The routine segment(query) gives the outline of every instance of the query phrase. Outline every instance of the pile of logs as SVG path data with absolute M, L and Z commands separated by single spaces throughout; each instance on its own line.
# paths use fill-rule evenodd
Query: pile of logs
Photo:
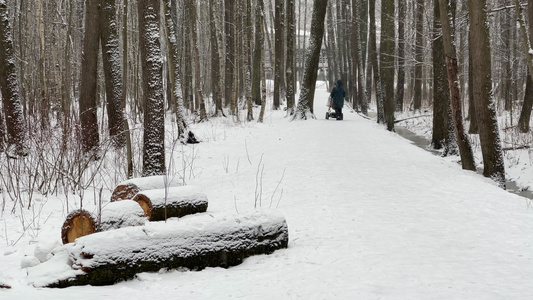
M 144 225 L 146 221 L 162 221 L 174 217 L 181 217 L 192 214 L 206 212 L 208 204 L 207 196 L 199 191 L 195 186 L 183 186 L 165 179 L 166 176 L 152 176 L 140 178 L 130 179 L 119 184 L 112 193 L 111 202 L 103 207 L 99 216 L 97 217 L 85 210 L 76 210 L 68 215 L 62 227 L 62 240 L 64 244 L 73 242 L 76 238 L 97 232 L 129 226 L 139 226 Z
M 196 188 L 189 186 L 168 186 L 168 182 L 162 178 L 141 178 L 130 180 L 119 185 L 111 200 L 102 210 L 97 218 L 83 210 L 73 212 L 68 216 L 62 229 L 63 246 L 54 250 L 57 254 L 67 250 L 69 259 L 68 265 L 78 274 L 67 279 L 59 277 L 44 286 L 51 287 L 64 287 L 76 285 L 107 285 L 133 278 L 137 273 L 157 271 L 163 268 L 178 268 L 183 267 L 195 270 L 200 270 L 206 267 L 227 267 L 239 264 L 246 257 L 258 254 L 267 254 L 288 246 L 288 231 L 285 218 L 277 212 L 269 210 L 237 215 L 224 213 L 204 213 L 207 209 L 207 197 Z M 46 262 L 34 268 L 47 269 Z M 196 216 L 183 219 L 177 218 L 196 213 Z

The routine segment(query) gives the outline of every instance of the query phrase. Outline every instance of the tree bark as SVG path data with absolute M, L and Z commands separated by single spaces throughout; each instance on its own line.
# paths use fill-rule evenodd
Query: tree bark
M 526 91 L 524 97 L 524 102 L 521 111 L 518 123 L 518 127 L 521 132 L 525 133 L 530 130 L 529 125 L 533 104 L 533 73 L 529 67 L 531 63 L 531 53 L 529 53 L 527 58 L 530 63 L 528 63 L 528 71 L 526 82 Z M 533 44 L 533 0 L 528 0 L 528 11 L 527 15 L 528 17 L 529 31 L 528 42 L 529 40 L 529 45 Z
M 6 127 L 3 127 L 3 121 L 0 115 L 0 149 L 4 149 L 3 139 L 7 137 L 7 149 L 6 153 L 10 156 L 20 156 L 28 154 L 25 146 L 26 127 L 24 121 L 23 109 L 20 96 L 18 77 L 17 71 L 15 65 L 15 57 L 13 45 L 13 39 L 9 15 L 7 5 L 5 1 L 0 1 L 0 96 L 2 99 L 2 104 Z
M 533 81 L 529 73 L 526 76 L 526 86 L 524 96 L 523 104 L 518 123 L 517 125 L 520 132 L 525 133 L 529 132 L 530 128 L 529 123 L 530 123 L 531 111 L 533 107 Z
M 165 0 L 163 4 L 164 5 L 165 27 L 166 39 L 169 50 L 167 54 L 169 58 L 168 60 L 170 83 L 172 94 L 171 92 L 172 101 L 176 106 L 176 119 L 179 139 L 184 143 L 194 143 L 196 140 L 194 133 L 190 131 L 187 123 L 183 98 L 183 92 L 180 74 L 179 65 L 180 56 L 178 43 L 178 39 L 176 31 L 176 26 L 171 14 L 172 6 L 171 0 Z
M 218 26 L 219 22 L 218 5 L 218 0 L 209 0 L 210 14 L 210 24 L 211 52 L 212 64 L 211 71 L 213 95 L 213 99 L 215 103 L 215 116 L 224 116 L 223 107 L 224 99 L 224 95 L 222 91 L 221 63 L 223 60 L 219 47 L 219 31 Z
M 143 176 L 160 175 L 166 172 L 164 139 L 165 141 L 165 127 L 164 114 L 165 110 L 163 93 L 162 60 L 159 29 L 160 25 L 160 1 L 156 0 L 145 0 L 138 2 L 139 37 L 142 71 L 142 79 L 144 107 L 144 126 L 143 149 L 143 168 L 142 172 Z
M 200 121 L 206 120 L 207 116 L 206 112 L 205 101 L 202 88 L 202 82 L 201 69 L 199 47 L 198 41 L 197 20 L 197 15 L 196 2 L 193 0 L 185 0 L 189 12 L 189 16 L 188 20 L 190 25 L 192 46 L 192 55 L 194 63 L 194 80 L 196 103 L 199 107 L 200 117 Z
M 207 210 L 208 204 L 207 196 L 199 191 L 196 187 L 190 186 L 181 186 L 177 187 L 169 187 L 161 189 L 152 189 L 139 192 L 131 199 L 138 203 L 144 212 L 144 215 L 151 221 L 163 221 L 173 217 L 181 217 L 192 214 L 204 212 Z
M 423 78 L 422 69 L 424 56 L 423 51 L 423 32 L 424 0 L 417 0 L 416 11 L 417 11 L 416 16 L 417 16 L 416 23 L 416 36 L 415 59 L 415 74 L 414 97 L 414 111 L 420 111 L 422 104 L 422 88 Z
M 324 36 L 324 22 L 327 4 L 327 0 L 314 0 L 312 21 L 310 39 L 310 45 L 306 53 L 306 61 L 300 96 L 297 108 L 292 120 L 310 118 L 315 119 L 313 108 L 318 67 L 323 36 Z
M 491 72 L 490 47 L 489 33 L 487 25 L 487 16 L 485 12 L 486 4 L 486 0 L 469 0 L 469 14 L 471 23 L 470 34 L 470 49 L 472 52 L 473 74 L 473 85 L 474 101 L 479 128 L 481 148 L 482 152 L 484 167 L 483 175 L 491 178 L 497 182 L 500 186 L 505 187 L 505 170 L 503 156 L 499 134 L 497 119 L 494 100 L 491 92 L 492 88 Z
M 392 131 L 394 130 L 394 115 L 396 108 L 394 94 L 394 63 L 395 43 L 394 0 L 386 0 L 382 2 L 381 29 L 380 56 L 380 72 L 382 76 L 382 87 L 384 107 L 384 113 L 387 130 Z
M 396 111 L 402 112 L 404 107 L 405 77 L 405 28 L 406 8 L 405 10 L 406 3 L 403 1 L 398 1 L 398 14 L 399 12 L 398 21 L 398 77 L 396 91 Z
M 240 264 L 247 257 L 259 254 L 268 254 L 274 251 L 288 246 L 288 230 L 285 218 L 276 211 L 260 211 L 245 215 L 221 214 L 202 214 L 186 220 L 169 220 L 165 222 L 150 222 L 143 226 L 121 228 L 116 230 L 100 232 L 77 239 L 74 244 L 65 245 L 57 251 L 67 251 L 71 266 L 84 272 L 76 277 L 49 282 L 48 287 L 64 287 L 78 285 L 108 285 L 132 278 L 139 272 L 156 272 L 163 268 L 171 269 L 184 268 L 199 270 L 208 267 L 228 267 Z M 37 268 L 48 268 L 51 263 L 57 264 L 57 260 L 41 264 Z M 54 274 L 50 274 L 49 280 L 53 281 Z
M 445 62 L 447 67 L 448 85 L 453 122 L 461 159 L 462 168 L 468 170 L 476 170 L 473 153 L 468 135 L 465 132 L 463 124 L 463 119 L 461 102 L 458 77 L 458 70 L 455 47 L 452 41 L 452 28 L 449 21 L 448 4 L 448 0 L 439 0 L 439 11 L 442 28 L 443 46 L 446 58 Z
M 92 152 L 98 148 L 99 139 L 97 112 L 97 64 L 99 41 L 98 7 L 99 1 L 87 1 L 85 9 L 85 29 L 83 46 L 80 85 L 79 108 L 79 117 L 81 125 L 81 141 L 84 152 Z
M 287 49 L 286 57 L 285 72 L 286 84 L 287 114 L 290 115 L 294 114 L 295 104 L 295 76 L 296 74 L 294 57 L 295 53 L 295 23 L 296 19 L 295 10 L 295 5 L 294 0 L 287 0 L 286 10 L 287 20 L 287 40 L 286 51 Z
M 106 92 L 106 99 L 109 127 L 109 134 L 115 147 L 120 148 L 125 146 L 124 116 L 122 108 L 123 91 L 122 86 L 122 69 L 119 48 L 119 41 L 117 27 L 115 0 L 100 0 L 99 7 L 100 40 L 102 53 Z
M 382 87 L 382 83 L 379 66 L 379 57 L 377 52 L 376 31 L 375 8 L 375 1 L 368 1 L 369 7 L 369 24 L 368 47 L 368 56 L 369 62 L 367 65 L 366 73 L 367 83 L 367 92 L 369 96 L 372 95 L 372 83 L 374 83 L 376 94 L 377 116 L 377 123 L 381 124 L 385 124 L 384 105 L 384 97 Z
M 284 52 L 284 33 L 285 27 L 284 0 L 276 0 L 275 3 L 275 55 L 274 78 L 274 85 L 273 106 L 273 110 L 279 110 L 281 103 L 280 99 L 281 95 L 282 83 L 283 77 L 282 72 L 284 72 L 283 68 Z
M 236 109 L 235 105 L 236 101 L 234 101 L 234 84 L 233 80 L 235 69 L 235 42 L 234 44 L 235 36 L 235 29 L 234 14 L 235 0 L 225 0 L 225 33 L 226 53 L 225 60 L 226 58 L 225 69 L 225 106 L 230 105 L 230 109 L 231 113 L 235 113 Z

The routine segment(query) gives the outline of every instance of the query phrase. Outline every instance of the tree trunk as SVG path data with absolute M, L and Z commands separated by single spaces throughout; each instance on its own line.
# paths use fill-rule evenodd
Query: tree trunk
M 275 0 L 275 52 L 274 83 L 273 110 L 278 110 L 281 104 L 280 101 L 282 86 L 283 75 L 281 73 L 285 71 L 282 69 L 284 57 L 284 34 L 285 26 L 284 22 L 285 18 L 284 11 L 284 0 Z
M 296 20 L 295 9 L 295 5 L 294 0 L 287 0 L 286 14 L 287 16 L 287 42 L 286 49 L 287 51 L 286 55 L 285 74 L 287 90 L 286 96 L 287 102 L 287 115 L 294 115 L 295 103 L 295 76 L 296 74 L 294 57 L 295 53 L 295 24 Z
M 525 133 L 529 132 L 530 128 L 529 124 L 530 122 L 531 112 L 533 105 L 533 81 L 529 73 L 526 76 L 526 89 L 525 89 L 523 105 L 517 126 L 521 133 Z
M 65 221 L 61 229 L 61 235 L 63 244 L 72 243 L 78 238 L 84 236 L 92 234 L 96 231 L 96 219 L 87 211 L 81 209 L 72 212 L 67 216 Z
M 255 29 L 253 57 L 252 68 L 252 98 L 253 102 L 257 105 L 261 105 L 261 87 L 262 77 L 264 65 L 261 64 L 262 58 L 262 53 L 264 50 L 263 23 L 262 12 L 260 7 L 262 7 L 262 0 L 258 0 L 258 2 L 255 8 Z
M 327 4 L 327 0 L 314 0 L 310 39 L 310 46 L 306 52 L 306 61 L 300 96 L 297 108 L 292 120 L 300 119 L 315 118 L 313 108 L 318 67 L 323 36 L 324 36 L 324 22 Z
M 138 193 L 147 190 L 156 189 L 160 189 L 172 187 L 181 186 L 183 183 L 175 179 L 170 178 L 165 175 L 159 175 L 155 176 L 150 176 L 137 178 L 133 178 L 119 183 L 112 193 L 110 200 L 111 202 L 129 199 L 131 199 Z
M 100 39 L 102 50 L 103 65 L 105 80 L 107 109 L 109 126 L 109 134 L 115 147 L 120 148 L 125 146 L 124 116 L 122 108 L 123 91 L 122 86 L 122 69 L 120 57 L 116 13 L 115 0 L 100 0 L 99 10 Z
M 99 42 L 98 5 L 98 1 L 87 1 L 85 9 L 85 28 L 82 57 L 80 84 L 79 109 L 79 117 L 81 125 L 81 141 L 84 152 L 94 151 L 98 148 L 99 138 L 97 112 L 97 63 Z
M 165 110 L 163 93 L 162 60 L 159 29 L 160 25 L 160 1 L 156 0 L 147 0 L 138 2 L 139 44 L 141 56 L 144 109 L 143 168 L 142 175 L 147 176 L 165 174 L 166 170 L 164 141 L 165 135 L 165 127 L 164 114 Z
M 525 133 L 529 131 L 529 125 L 533 104 L 533 80 L 530 78 L 533 78 L 533 73 L 530 69 L 526 80 L 526 91 L 524 97 L 524 101 L 522 109 L 520 115 L 518 123 L 518 127 L 520 131 Z M 530 45 L 533 44 L 533 0 L 528 0 L 528 17 L 529 33 L 528 40 Z M 527 58 L 530 58 L 531 54 L 530 52 Z M 531 58 L 527 60 L 531 62 Z M 529 69 L 529 63 L 528 66 Z
M 4 128 L 2 119 L 0 115 L 0 149 L 4 149 L 3 138 L 7 137 L 7 149 L 6 153 L 10 156 L 19 156 L 28 154 L 25 148 L 25 140 L 26 130 L 24 122 L 23 108 L 20 97 L 18 76 L 15 64 L 15 58 L 12 33 L 9 15 L 7 5 L 5 1 L 0 1 L 0 96 L 2 99 L 2 104 L 6 127 Z
M 394 130 L 394 115 L 396 108 L 394 94 L 394 69 L 395 37 L 394 6 L 394 0 L 386 0 L 382 2 L 381 29 L 380 56 L 380 72 L 382 76 L 382 87 L 384 106 L 384 112 L 387 130 L 392 131 Z
M 192 53 L 194 64 L 194 81 L 196 102 L 199 106 L 200 118 L 201 121 L 206 120 L 207 116 L 206 112 L 205 101 L 202 89 L 202 82 L 201 71 L 200 56 L 198 40 L 197 21 L 197 15 L 196 2 L 193 0 L 185 0 L 189 13 L 189 18 L 191 34 L 192 48 Z
M 405 10 L 406 3 L 403 1 L 398 1 L 398 14 L 399 12 L 398 21 L 398 77 L 396 91 L 396 109 L 398 112 L 402 112 L 404 107 L 405 75 L 405 28 L 406 8 Z
M 219 34 L 218 23 L 219 25 L 218 14 L 218 0 L 209 0 L 210 14 L 210 29 L 211 49 L 211 53 L 212 63 L 211 70 L 213 95 L 213 99 L 215 103 L 215 115 L 220 116 L 224 116 L 223 110 L 224 96 L 222 89 L 221 64 L 223 59 L 220 54 L 219 44 L 219 40 L 218 38 Z
M 473 74 L 473 85 L 474 101 L 479 128 L 481 148 L 482 152 L 484 167 L 483 175 L 491 178 L 497 182 L 500 186 L 505 187 L 505 172 L 503 156 L 500 140 L 497 119 L 492 91 L 490 48 L 489 32 L 487 25 L 487 16 L 485 12 L 486 4 L 486 0 L 469 0 L 469 13 L 471 25 L 470 32 L 470 49 L 472 52 Z
M 470 125 L 468 133 L 473 134 L 478 134 L 479 130 L 478 123 L 476 115 L 476 110 L 474 102 L 474 95 L 473 90 L 474 80 L 473 82 L 474 75 L 472 52 L 471 46 L 468 51 L 469 51 L 469 58 L 468 75 L 469 73 L 468 80 L 468 92 L 469 98 L 468 100 L 469 106 L 468 116 L 470 120 Z M 470 36 L 471 34 L 469 29 L 468 34 L 468 38 L 470 41 Z
M 288 246 L 288 230 L 285 218 L 275 211 L 259 211 L 244 215 L 222 214 L 204 214 L 181 220 L 175 219 L 164 222 L 150 222 L 143 226 L 121 228 L 116 230 L 100 232 L 77 239 L 74 244 L 65 245 L 56 253 L 64 253 L 69 256 L 66 263 L 83 273 L 71 278 L 56 279 L 54 274 L 50 273 L 48 287 L 64 287 L 78 285 L 108 285 L 133 278 L 139 272 L 156 272 L 163 268 L 169 269 L 184 268 L 199 270 L 208 267 L 229 267 L 239 264 L 247 257 L 259 254 L 268 254 L 274 251 Z M 38 272 L 52 264 L 56 265 L 57 261 L 50 260 L 31 270 Z
M 207 210 L 208 204 L 207 196 L 199 191 L 196 187 L 190 186 L 181 186 L 177 187 L 169 187 L 161 189 L 152 189 L 139 192 L 131 199 L 138 203 L 144 212 L 144 215 L 151 221 L 163 221 L 173 217 L 181 217 L 192 214 L 204 212 Z
M 421 108 L 422 100 L 422 90 L 423 76 L 422 71 L 424 55 L 423 48 L 423 43 L 424 41 L 423 36 L 423 32 L 424 0 L 417 0 L 416 11 L 417 11 L 416 28 L 416 33 L 415 62 L 415 75 L 414 98 L 414 110 L 418 112 Z
M 235 0 L 225 0 L 225 34 L 226 52 L 225 75 L 225 106 L 231 105 L 230 110 L 233 114 L 237 110 L 234 106 L 236 102 L 234 100 L 234 84 L 233 80 L 235 69 L 235 42 L 234 44 L 235 36 L 235 29 L 234 14 Z
M 245 100 L 247 108 L 247 121 L 252 121 L 253 119 L 252 87 L 251 68 L 251 50 L 250 43 L 252 39 L 251 15 L 250 2 L 246 0 L 244 0 L 241 5 L 243 30 L 243 48 L 243 59 L 244 81 L 244 90 Z
M 375 1 L 369 1 L 369 15 L 368 56 L 369 62 L 366 69 L 367 87 L 368 95 L 372 95 L 372 77 L 376 91 L 377 119 L 378 124 L 385 124 L 384 105 L 384 97 L 382 89 L 381 77 L 380 73 L 379 64 L 379 57 L 377 52 L 376 31 L 375 8 Z
M 432 137 L 431 144 L 434 149 L 440 149 L 445 148 L 445 144 L 447 136 L 448 120 L 448 107 L 450 107 L 450 94 L 448 86 L 447 76 L 446 72 L 445 55 L 443 45 L 443 39 L 441 34 L 442 28 L 440 20 L 440 12 L 438 0 L 434 2 L 434 23 L 432 44 L 433 60 L 433 80 L 434 84 L 433 93 L 433 116 Z M 402 23 L 401 18 L 399 23 Z
M 452 28 L 449 23 L 448 4 L 448 0 L 439 0 L 439 11 L 442 28 L 443 44 L 444 50 L 446 57 L 446 61 L 448 80 L 448 85 L 453 122 L 461 159 L 462 168 L 468 170 L 475 170 L 476 169 L 472 150 L 468 136 L 465 132 L 463 124 L 462 110 L 458 77 L 458 70 L 455 47 L 452 41 Z
M 123 0 L 122 31 L 123 45 L 123 52 L 122 57 L 123 61 L 122 65 L 123 69 L 123 80 L 122 103 L 121 102 L 123 114 L 126 110 L 128 85 L 128 30 L 127 22 L 128 18 L 128 0 Z M 133 178 L 133 159 L 131 137 L 130 129 L 128 120 L 125 116 L 124 121 L 124 127 L 126 139 L 127 171 L 127 178 Z
M 186 120 L 185 109 L 183 99 L 183 91 L 179 68 L 180 50 L 178 44 L 178 40 L 175 23 L 171 14 L 172 6 L 171 0 L 164 0 L 165 28 L 167 46 L 169 50 L 167 54 L 169 59 L 168 60 L 170 83 L 172 94 L 171 92 L 172 101 L 176 106 L 176 119 L 179 139 L 184 143 L 193 143 L 197 140 L 194 135 L 190 130 Z
M 257 41 L 255 41 L 261 45 L 261 48 L 264 44 L 264 33 L 268 30 L 266 26 L 262 26 L 265 24 L 264 15 L 265 15 L 264 8 L 264 4 L 263 0 L 259 0 L 256 8 L 256 16 L 259 27 L 255 29 L 259 32 L 257 32 Z M 264 118 L 264 114 L 266 107 L 266 68 L 261 68 L 262 75 L 261 82 L 261 107 L 258 119 L 258 122 L 262 123 Z M 261 66 L 265 66 L 265 50 L 261 49 Z

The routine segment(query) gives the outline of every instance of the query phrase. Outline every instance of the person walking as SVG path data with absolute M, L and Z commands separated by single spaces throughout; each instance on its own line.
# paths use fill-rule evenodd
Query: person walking
M 344 99 L 346 95 L 345 91 L 343 87 L 343 82 L 340 80 L 338 80 L 330 95 L 330 97 L 332 100 L 332 106 L 335 111 L 336 119 L 339 120 L 343 120 L 343 115 L 342 110 L 344 103 Z

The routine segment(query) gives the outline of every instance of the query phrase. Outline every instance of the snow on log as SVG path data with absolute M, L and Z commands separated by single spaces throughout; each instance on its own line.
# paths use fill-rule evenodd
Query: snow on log
M 142 226 L 147 220 L 145 213 L 142 208 L 137 202 L 130 200 L 124 200 L 126 201 L 111 202 L 104 206 L 100 215 L 100 219 L 99 224 L 97 219 L 90 213 L 84 210 L 77 210 L 68 215 L 62 227 L 61 233 L 63 244 L 72 243 L 76 238 L 87 235 L 92 234 L 97 231 L 104 231 L 112 229 L 116 229 L 129 226 Z
M 147 220 L 145 213 L 141 206 L 137 202 L 130 200 L 125 200 L 123 201 L 111 202 L 104 206 L 100 215 L 100 222 L 98 226 L 98 231 L 106 231 L 112 229 L 116 229 L 129 226 L 141 226 L 145 224 Z
M 288 230 L 285 218 L 278 212 L 271 210 L 264 210 L 242 215 L 224 213 L 210 214 L 200 214 L 180 219 L 170 219 L 165 222 L 147 222 L 144 226 L 120 228 L 116 230 L 100 232 L 79 238 L 74 243 L 55 248 L 54 253 L 67 253 L 57 259 L 50 259 L 55 262 L 54 266 L 58 271 L 56 275 L 52 275 L 47 262 L 28 269 L 29 279 L 34 278 L 33 283 L 38 286 L 63 287 L 78 285 L 109 285 L 124 280 L 131 279 L 139 272 L 156 272 L 163 268 L 174 269 L 183 267 L 195 270 L 200 270 L 207 267 L 229 267 L 241 263 L 244 258 L 258 254 L 268 254 L 278 249 L 286 248 L 288 244 Z M 72 266 L 70 273 L 65 270 L 67 266 Z M 63 261 L 64 266 L 57 266 L 58 261 Z M 63 257 L 68 257 L 66 262 Z
M 161 189 L 147 190 L 137 193 L 133 198 L 142 208 L 150 221 L 160 221 L 165 220 L 171 217 L 181 217 L 187 215 L 206 211 L 208 206 L 207 196 L 199 191 L 196 187 L 190 186 L 182 186 L 178 187 L 173 187 L 165 189 Z
M 77 210 L 70 213 L 66 218 L 61 230 L 61 235 L 63 244 L 72 243 L 76 238 L 94 233 L 96 230 L 96 224 L 95 219 L 88 211 L 82 210 Z
M 136 178 L 130 179 L 122 182 L 116 187 L 111 196 L 111 202 L 133 198 L 134 195 L 141 191 L 153 189 L 161 189 L 167 187 L 174 187 L 183 185 L 177 178 L 171 178 L 167 176 L 163 175 L 158 175 L 156 176 L 152 176 Z

